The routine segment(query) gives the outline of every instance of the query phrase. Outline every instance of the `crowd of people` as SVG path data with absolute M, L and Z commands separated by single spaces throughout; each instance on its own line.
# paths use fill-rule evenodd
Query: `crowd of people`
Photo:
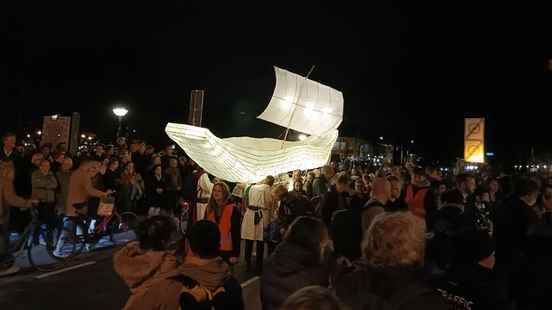
M 139 140 L 117 147 L 98 145 L 88 154 L 69 156 L 62 146 L 44 146 L 37 152 L 25 156 L 15 149 L 15 136 L 7 133 L 3 138 L 0 219 L 1 255 L 7 261 L 8 231 L 20 231 L 26 220 L 24 211 L 7 213 L 11 207 L 40 207 L 46 219 L 59 215 L 67 217 L 74 216 L 75 204 L 87 203 L 86 212 L 95 214 L 99 199 L 114 192 L 116 208 L 141 214 L 145 219 L 136 230 L 138 240 L 127 244 L 114 258 L 115 270 L 130 288 L 132 295 L 124 309 L 244 309 L 241 287 L 232 275 L 230 266 L 244 261 L 248 270 L 262 275 L 260 296 L 264 309 L 542 309 L 550 289 L 552 246 L 552 175 L 513 176 L 491 173 L 444 175 L 435 167 L 420 167 L 410 162 L 403 166 L 339 165 L 332 164 L 310 171 L 293 171 L 291 176 L 268 176 L 258 184 L 233 184 L 213 177 L 185 156 L 177 156 L 171 144 L 159 152 Z M 177 251 L 169 247 L 171 235 L 177 230 L 176 222 L 185 241 L 178 244 Z M 9 167 L 14 171 L 10 180 Z

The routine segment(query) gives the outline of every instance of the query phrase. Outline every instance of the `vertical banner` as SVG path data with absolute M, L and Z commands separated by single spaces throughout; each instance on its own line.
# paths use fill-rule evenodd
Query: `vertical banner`
M 466 162 L 477 163 L 485 163 L 485 118 L 466 118 L 465 121 L 464 148 L 464 159 Z
M 67 145 L 69 144 L 69 140 L 71 123 L 71 117 L 68 117 L 55 115 L 53 116 L 44 116 L 43 121 L 43 127 L 41 141 L 41 145 L 49 143 L 55 148 L 59 143 L 64 143 Z
M 190 106 L 188 118 L 188 124 L 194 126 L 201 127 L 202 119 L 203 106 L 204 96 L 204 90 L 192 90 L 190 100 Z

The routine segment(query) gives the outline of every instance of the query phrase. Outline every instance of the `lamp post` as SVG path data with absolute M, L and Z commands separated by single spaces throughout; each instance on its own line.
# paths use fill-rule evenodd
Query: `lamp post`
M 114 107 L 112 111 L 118 118 L 118 123 L 117 138 L 119 138 L 121 134 L 122 126 L 122 119 L 128 112 L 128 110 L 126 108 L 122 107 Z

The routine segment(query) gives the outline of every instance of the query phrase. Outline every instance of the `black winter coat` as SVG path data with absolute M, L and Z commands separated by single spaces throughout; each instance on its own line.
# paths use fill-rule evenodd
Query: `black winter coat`
M 274 253 L 268 258 L 263 269 L 263 274 L 261 282 L 261 299 L 264 310 L 274 310 L 279 309 L 287 298 L 296 291 L 307 286 L 317 285 L 324 286 L 328 286 L 329 282 L 329 268 L 327 265 L 320 263 L 319 253 L 312 253 L 304 248 L 294 244 L 284 241 L 276 248 Z
M 403 310 L 445 310 L 449 309 L 444 300 L 438 293 L 422 281 L 422 276 L 421 272 L 407 269 L 389 268 L 373 268 L 361 262 L 354 271 L 342 275 L 336 279 L 335 287 L 337 296 L 352 310 L 368 310 L 367 305 L 371 303 L 376 299 L 384 300 L 385 302 L 396 305 L 396 309 Z
M 165 191 L 166 193 L 166 184 L 164 176 L 159 181 L 155 176 L 151 175 L 146 181 L 146 195 L 147 199 L 148 207 L 153 207 L 160 208 L 166 204 Z M 160 193 L 157 192 L 157 189 L 162 189 L 162 192 Z
M 486 309 L 491 310 L 495 309 L 506 310 L 510 309 L 509 301 L 505 293 L 499 289 L 498 281 L 493 271 L 485 268 L 477 264 L 464 264 L 456 267 L 442 279 L 436 282 L 434 286 L 450 304 L 452 309 L 462 309 L 471 310 Z

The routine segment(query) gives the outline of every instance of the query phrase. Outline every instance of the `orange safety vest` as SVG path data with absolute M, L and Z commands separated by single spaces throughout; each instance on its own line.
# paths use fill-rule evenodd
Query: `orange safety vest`
M 220 251 L 232 251 L 233 249 L 231 225 L 231 221 L 233 212 L 235 205 L 233 204 L 227 204 L 224 208 L 218 225 L 221 236 L 221 244 Z M 212 209 L 207 216 L 207 220 L 211 221 L 216 223 L 215 213 Z
M 405 200 L 408 206 L 410 212 L 411 212 L 416 216 L 421 218 L 425 220 L 425 216 L 426 212 L 424 202 L 425 202 L 425 198 L 430 188 L 424 188 L 417 191 L 415 195 L 413 193 L 413 185 L 408 185 Z

